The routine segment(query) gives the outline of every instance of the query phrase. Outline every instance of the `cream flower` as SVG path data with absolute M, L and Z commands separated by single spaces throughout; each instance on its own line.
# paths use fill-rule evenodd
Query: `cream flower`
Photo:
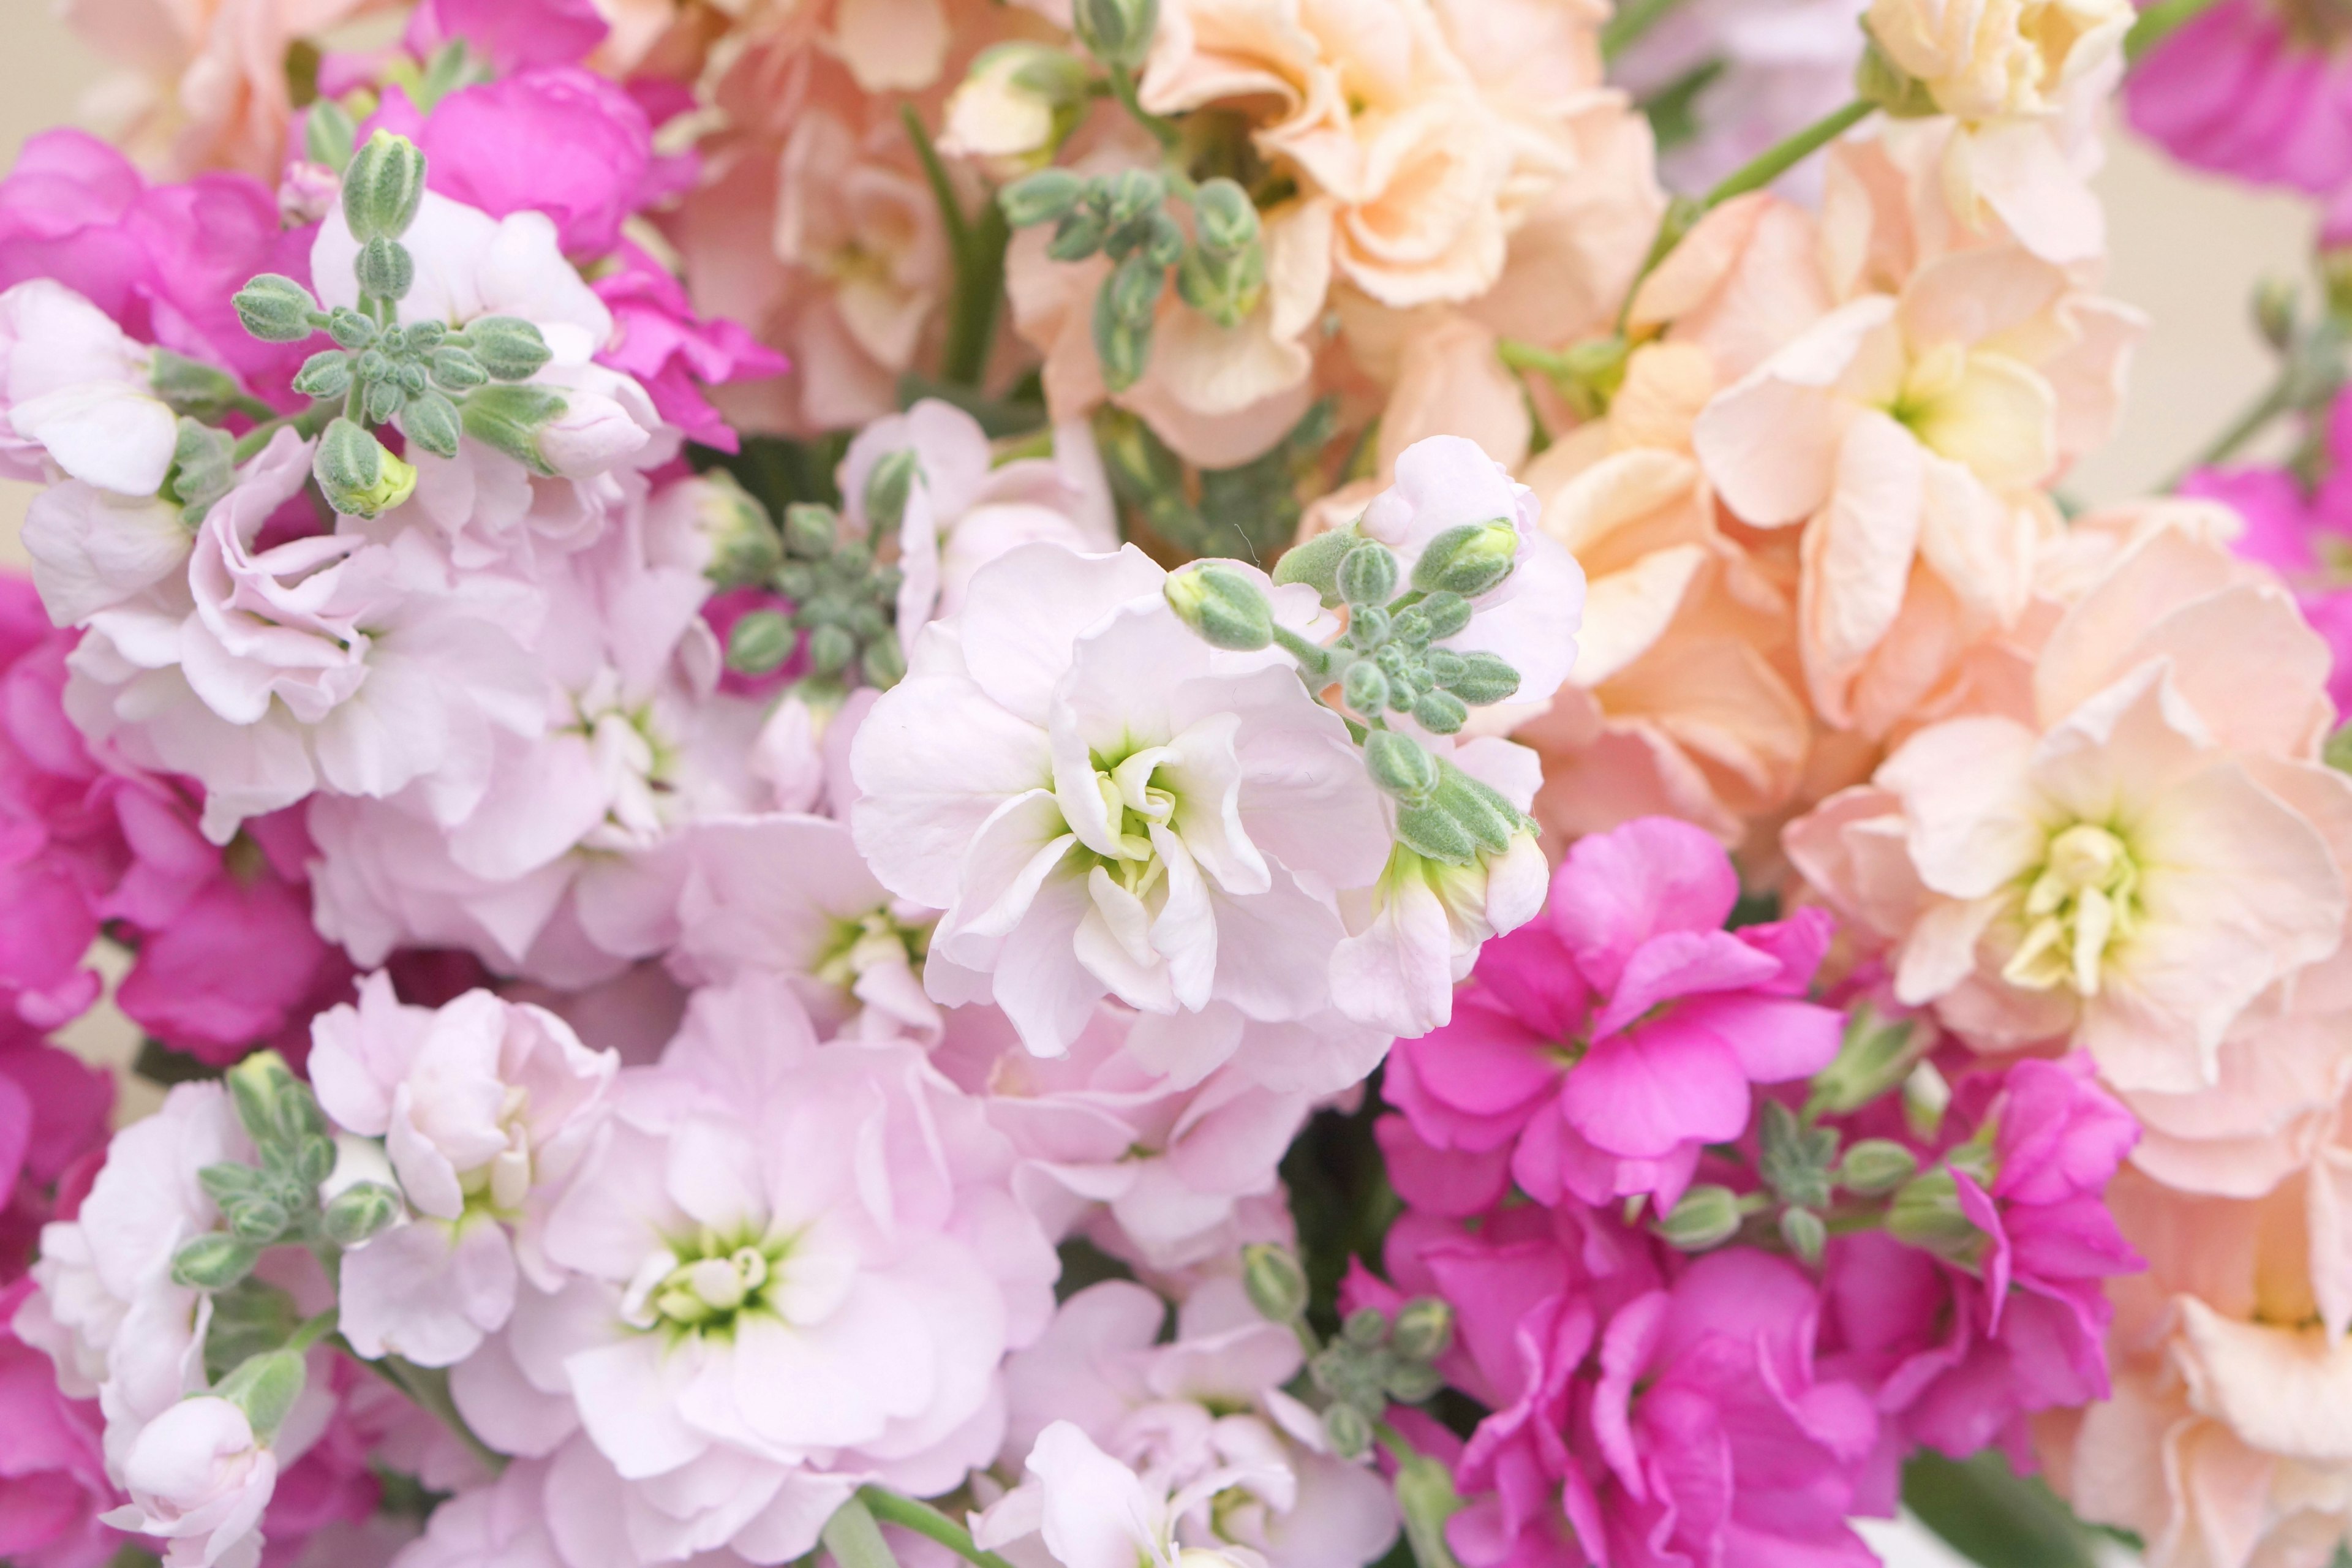
M 1924 85 L 1939 110 L 1965 121 L 2049 113 L 2064 89 L 2116 58 L 2137 14 L 2129 0 L 1873 0 L 1864 21 L 1874 39 L 1894 63 Z

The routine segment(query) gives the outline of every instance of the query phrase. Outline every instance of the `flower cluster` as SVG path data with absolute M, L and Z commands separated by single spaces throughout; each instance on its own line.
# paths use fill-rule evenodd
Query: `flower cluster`
M 2105 227 L 2084 180 L 2134 32 L 2136 114 L 2179 68 L 2184 5 L 1951 0 L 1603 5 L 1599 0 L 197 0 L 134 37 L 114 6 L 67 9 L 142 75 L 128 151 L 53 132 L 0 181 L 0 473 L 37 485 L 0 616 L 0 1557 L 28 1568 L 747 1564 L 897 1568 L 1814 1568 L 1871 1560 L 1850 1521 L 1965 1483 L 1988 1518 L 2053 1517 L 2029 1473 L 2170 1568 L 2321 1563 L 2352 1524 L 2352 1068 L 2343 983 L 2352 898 L 2333 438 L 2347 312 L 2265 308 L 2308 438 L 2291 472 L 2206 471 L 2168 498 L 2079 514 L 2056 488 L 2113 426 L 2140 316 L 2103 293 Z M 110 1128 L 114 1082 L 47 1036 L 118 1015 L 139 1027 L 146 1112 Z

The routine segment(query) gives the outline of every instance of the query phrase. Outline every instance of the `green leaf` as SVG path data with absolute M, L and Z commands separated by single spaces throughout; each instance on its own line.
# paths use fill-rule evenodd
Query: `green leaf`
M 822 1542 L 839 1568 L 898 1568 L 898 1564 L 871 1512 L 863 1502 L 854 1497 L 836 1510 L 823 1529 Z
M 1904 1504 L 1952 1548 L 1985 1568 L 2096 1568 L 2092 1534 L 2038 1478 L 2019 1478 L 1998 1451 L 1985 1451 L 1962 1463 L 1925 1449 L 1906 1465 L 1902 1492 Z

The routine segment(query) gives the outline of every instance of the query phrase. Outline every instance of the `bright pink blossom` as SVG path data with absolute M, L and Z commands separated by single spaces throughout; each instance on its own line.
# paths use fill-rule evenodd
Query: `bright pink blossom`
M 122 1540 L 97 1518 L 117 1500 L 106 1474 L 100 1445 L 101 1418 L 95 1401 L 69 1399 L 60 1389 L 49 1357 L 20 1341 L 10 1324 L 32 1286 L 21 1281 L 0 1293 L 0 1559 L 25 1568 L 92 1568 L 111 1559 Z
M 1668 818 L 1645 818 L 1578 842 L 1555 877 L 1545 916 L 1486 948 L 1451 1025 L 1396 1049 L 1387 1090 L 1428 1145 L 1474 1153 L 1512 1149 L 1509 1169 L 1522 1189 L 1549 1204 L 1570 1193 L 1591 1203 L 1646 1192 L 1669 1208 L 1689 1182 L 1702 1146 L 1738 1138 L 1748 1124 L 1754 1084 L 1800 1080 L 1827 1065 L 1838 1048 L 1840 1016 L 1802 999 L 1829 939 L 1828 920 L 1813 910 L 1774 924 L 1722 930 L 1738 898 L 1738 878 L 1725 851 L 1704 831 Z
M 72 1203 L 58 1201 L 61 1189 L 68 1191 L 95 1172 L 95 1155 L 104 1148 L 115 1094 L 111 1078 L 65 1050 L 47 1044 L 32 1029 L 0 1015 L 0 1288 L 14 1284 L 30 1261 L 41 1226 Z
M 725 319 L 697 316 L 681 284 L 638 246 L 625 242 L 614 255 L 618 266 L 596 279 L 593 288 L 613 312 L 615 334 L 599 360 L 635 377 L 647 392 L 664 420 L 679 427 L 695 442 L 731 452 L 740 448 L 737 437 L 702 394 L 702 387 L 782 374 L 789 367 L 784 357 L 757 342 L 740 323 Z
M 2188 21 L 2133 68 L 2125 96 L 2130 123 L 2185 163 L 2255 183 L 2294 186 L 2318 195 L 2335 194 L 2352 177 L 2352 79 L 2343 54 L 2298 34 L 2288 6 L 2268 0 L 2227 0 Z

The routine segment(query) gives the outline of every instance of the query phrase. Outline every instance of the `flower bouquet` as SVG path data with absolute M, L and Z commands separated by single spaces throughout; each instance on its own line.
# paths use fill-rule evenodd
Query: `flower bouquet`
M 1864 1568 L 1877 1557 L 1852 1521 L 1908 1510 L 1989 1568 L 2081 1568 L 2136 1546 L 2156 1568 L 2328 1568 L 2352 1525 L 2352 754 L 2343 384 L 2352 275 L 2329 223 L 2314 304 L 2263 295 L 2279 385 L 2162 498 L 2085 511 L 2059 487 L 2114 423 L 2141 315 L 2105 295 L 2096 165 L 2111 99 L 2187 158 L 2333 195 L 2352 186 L 2333 10 L 2249 0 L 66 0 L 65 14 L 126 68 L 121 141 L 44 132 L 0 182 L 0 473 L 37 483 L 0 624 L 0 1559 L 18 1568 Z M 52 1038 L 98 1008 L 144 1042 L 120 1081 Z M 2230 465 L 2274 427 L 2300 441 L 2278 467 Z

